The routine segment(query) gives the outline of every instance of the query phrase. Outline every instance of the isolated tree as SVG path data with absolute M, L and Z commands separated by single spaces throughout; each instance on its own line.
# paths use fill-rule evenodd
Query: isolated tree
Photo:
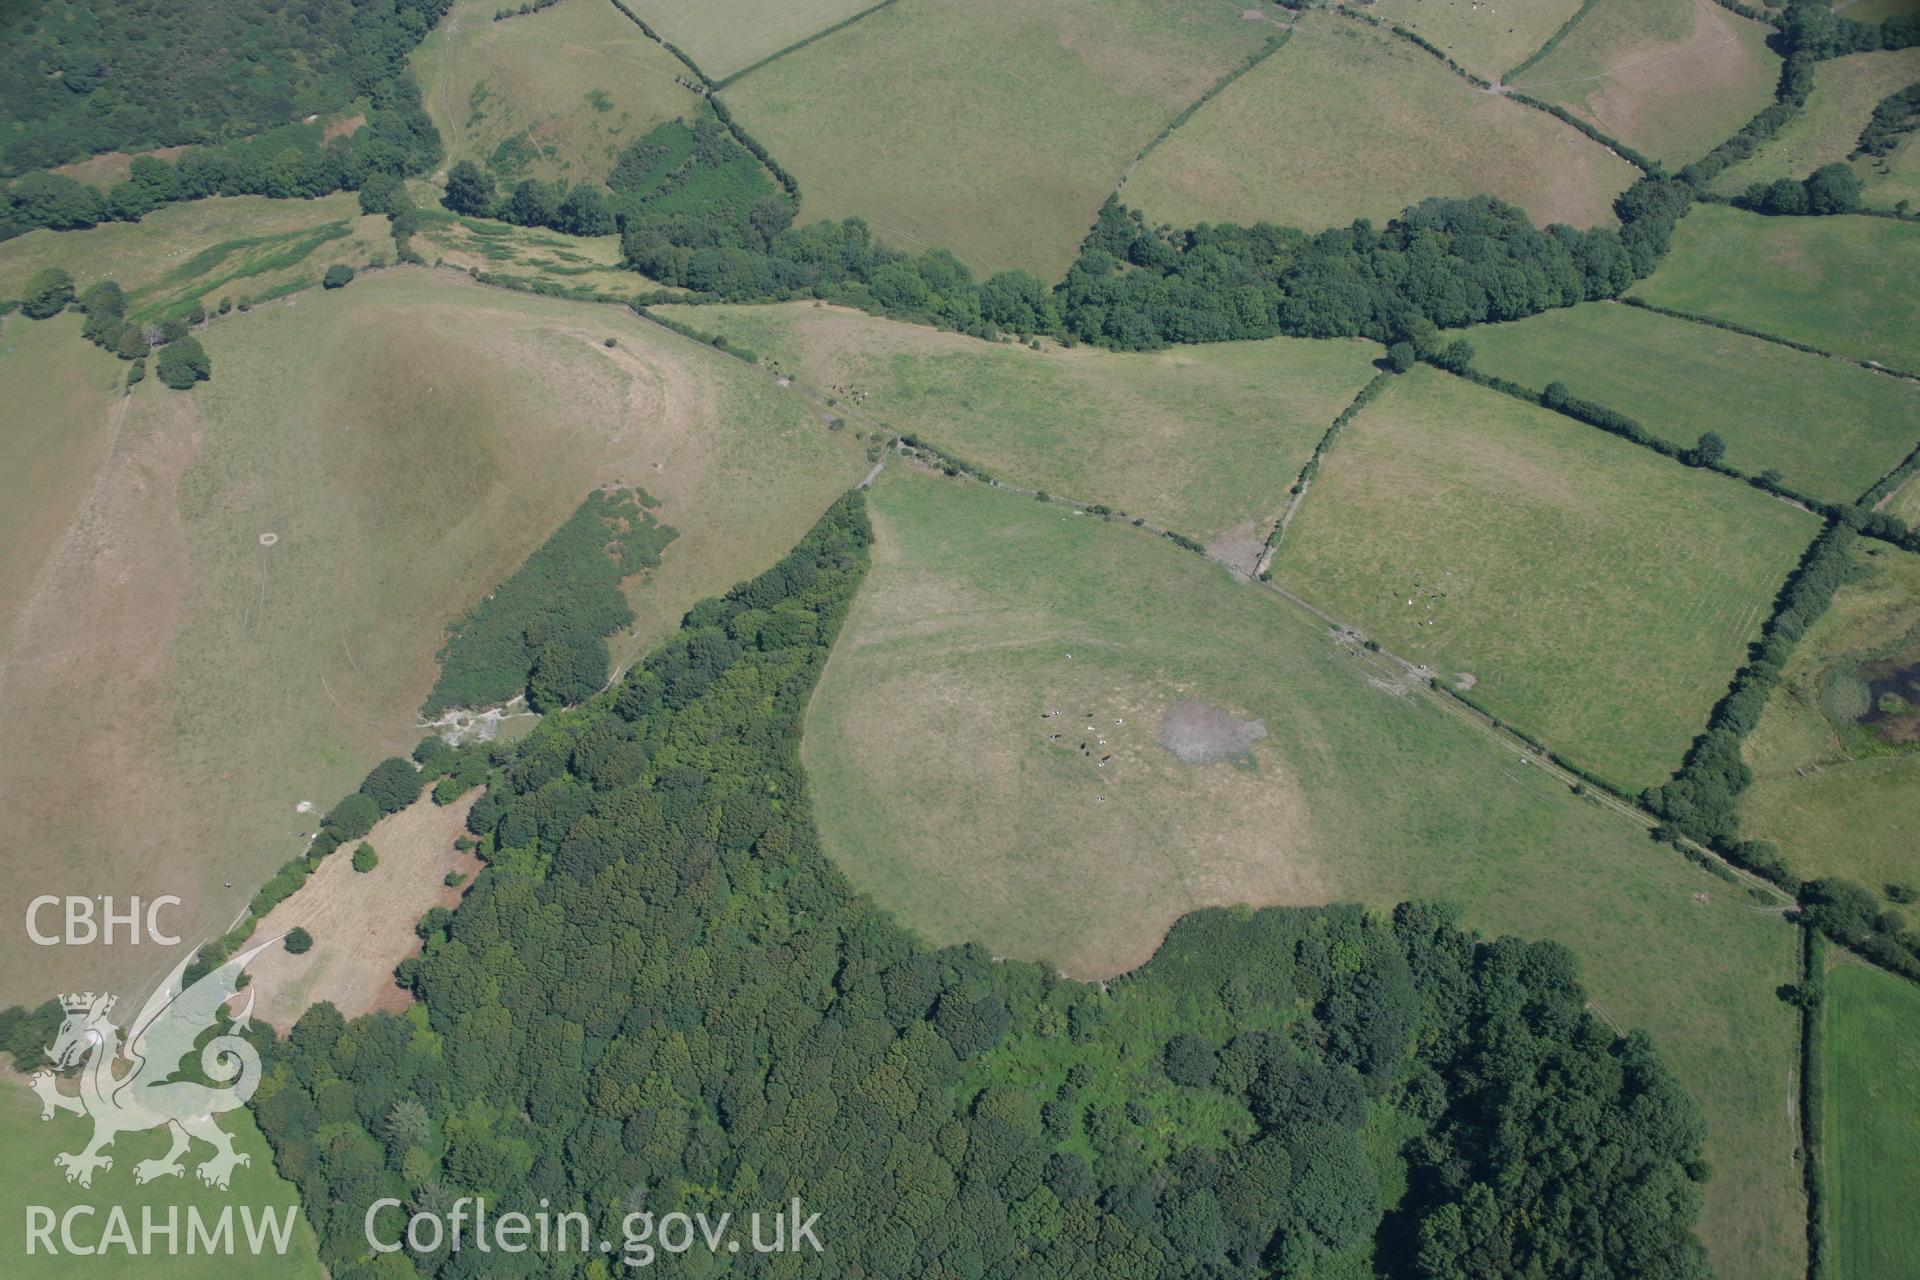
M 369 873 L 377 867 L 379 860 L 377 852 L 370 843 L 362 841 L 355 850 L 351 859 L 352 869 L 358 873 Z
M 302 954 L 310 950 L 313 944 L 313 938 L 309 931 L 301 927 L 295 927 L 286 934 L 283 940 L 283 944 L 286 951 L 292 954 Z
M 1726 447 L 1723 439 L 1715 432 L 1709 431 L 1702 434 L 1688 454 L 1689 463 L 1697 467 L 1708 467 L 1718 464 L 1724 456 Z
M 323 287 L 330 290 L 344 287 L 354 279 L 355 273 L 351 266 L 337 263 L 329 266 L 323 276 Z
M 162 381 L 175 390 L 185 390 L 210 377 L 210 360 L 200 343 L 189 335 L 171 341 L 160 351 L 155 370 Z
M 70 275 L 63 268 L 47 267 L 36 272 L 28 278 L 20 302 L 22 312 L 31 319 L 46 319 L 58 313 L 74 298 L 74 286 Z
M 497 198 L 493 179 L 470 161 L 462 160 L 450 169 L 443 204 L 454 212 L 474 216 L 489 216 Z
M 368 175 L 361 185 L 358 195 L 359 203 L 362 213 L 368 215 L 388 214 L 391 210 L 391 201 L 397 191 L 405 194 L 399 178 L 389 173 L 376 172 Z
M 1411 342 L 1402 341 L 1394 343 L 1389 347 L 1387 355 L 1387 365 L 1396 373 L 1404 373 L 1412 369 L 1417 362 L 1417 350 Z

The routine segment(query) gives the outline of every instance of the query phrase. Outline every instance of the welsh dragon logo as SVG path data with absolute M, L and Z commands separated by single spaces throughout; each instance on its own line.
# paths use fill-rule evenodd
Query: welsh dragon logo
M 139 1161 L 132 1170 L 136 1184 L 185 1173 L 181 1160 L 196 1138 L 214 1147 L 213 1156 L 195 1167 L 198 1178 L 208 1186 L 226 1190 L 234 1168 L 250 1164 L 250 1156 L 235 1150 L 232 1137 L 214 1123 L 215 1116 L 244 1106 L 258 1086 L 261 1070 L 257 1050 L 234 1031 L 245 1030 L 252 1011 L 251 991 L 231 1030 L 210 1039 L 199 1052 L 200 1068 L 216 1086 L 172 1078 L 202 1035 L 216 1024 L 218 1010 L 239 993 L 239 974 L 272 940 L 231 958 L 183 991 L 180 987 L 190 956 L 176 967 L 131 1023 L 124 1043 L 110 1017 L 116 997 L 92 992 L 62 996 L 66 1017 L 48 1054 L 56 1069 L 36 1072 L 28 1082 L 43 1103 L 42 1120 L 51 1120 L 57 1112 L 69 1112 L 93 1119 L 93 1137 L 81 1151 L 54 1156 L 68 1181 L 90 1188 L 96 1170 L 111 1170 L 113 1161 L 105 1152 L 119 1134 L 165 1127 L 171 1131 L 171 1148 L 163 1157 Z M 78 1067 L 78 1094 L 60 1092 L 55 1072 Z

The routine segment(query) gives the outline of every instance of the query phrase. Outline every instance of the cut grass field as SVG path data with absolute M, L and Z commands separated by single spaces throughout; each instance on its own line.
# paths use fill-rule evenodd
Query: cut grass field
M 1133 171 L 1121 195 L 1155 222 L 1267 221 L 1316 230 L 1366 216 L 1380 223 L 1428 196 L 1493 195 L 1525 208 L 1537 224 L 1614 225 L 1610 202 L 1637 176 L 1631 166 L 1565 123 L 1472 86 L 1409 42 L 1329 13 L 1300 17 L 1287 45 L 1204 106 Z
M 39 229 L 0 243 L 0 297 L 17 297 L 28 276 L 45 266 L 67 269 L 80 291 L 103 279 L 116 279 L 128 293 L 131 314 L 150 315 L 188 307 L 197 298 L 212 312 L 222 297 L 247 302 L 318 284 L 326 267 L 338 261 L 358 268 L 393 258 L 393 245 L 386 218 L 361 216 L 356 195 L 343 193 L 312 200 L 278 200 L 261 197 L 216 197 L 164 206 L 136 223 L 108 223 L 86 230 L 59 232 Z
M 1205 541 L 1249 541 L 1253 558 L 1305 462 L 1327 427 L 1372 375 L 1379 348 L 1370 342 L 1285 339 L 1190 346 L 1146 355 L 994 344 L 842 309 L 797 303 L 783 306 L 658 308 L 661 314 L 725 337 L 875 420 L 925 441 L 1012 484 L 1105 504 Z
M 325 1274 L 318 1260 L 313 1232 L 299 1206 L 297 1188 L 277 1175 L 272 1152 L 247 1109 L 223 1113 L 217 1121 L 252 1162 L 235 1170 L 228 1191 L 204 1187 L 189 1164 L 183 1176 L 136 1185 L 132 1168 L 138 1161 L 163 1156 L 169 1145 L 163 1130 L 124 1134 L 112 1146 L 113 1169 L 97 1173 L 91 1190 L 69 1183 L 54 1162 L 56 1153 L 80 1151 L 91 1131 L 90 1122 L 66 1112 L 42 1122 L 40 1102 L 17 1075 L 0 1076 L 0 1148 L 8 1153 L 0 1174 L 0 1202 L 9 1210 L 0 1217 L 0 1253 L 7 1257 L 6 1275 L 24 1280 L 64 1280 L 118 1266 L 147 1280 L 249 1280 L 265 1274 L 315 1280 Z M 75 1244 L 99 1245 L 113 1209 L 124 1212 L 137 1248 L 145 1209 L 162 1228 L 170 1211 L 179 1214 L 178 1253 L 169 1255 L 164 1236 L 156 1236 L 154 1252 L 140 1256 L 113 1245 L 100 1256 L 78 1257 L 65 1251 L 57 1225 L 51 1240 L 58 1253 L 50 1255 L 44 1245 L 28 1255 L 28 1206 L 45 1206 L 58 1217 L 77 1205 L 94 1208 L 73 1218 Z M 229 1255 L 187 1254 L 186 1241 L 190 1206 L 212 1230 L 223 1210 L 232 1208 L 235 1251 Z M 286 1252 L 251 1253 L 246 1244 L 243 1209 L 261 1219 L 269 1211 L 281 1222 L 289 1209 L 296 1213 Z M 190 1161 L 205 1160 L 212 1149 L 196 1142 Z
M 179 894 L 188 940 L 225 928 L 256 887 L 303 844 L 314 823 L 295 804 L 331 805 L 379 758 L 411 746 L 445 626 L 513 571 L 597 484 L 643 483 L 680 534 L 659 569 L 630 581 L 637 628 L 611 640 L 618 660 L 661 635 L 693 603 L 773 563 L 868 466 L 861 448 L 759 372 L 642 321 L 631 312 L 487 290 L 452 272 L 396 268 L 217 323 L 202 335 L 216 374 L 189 395 L 147 381 L 138 387 L 87 505 L 53 557 L 0 682 L 0 736 L 36 749 L 0 772 L 0 802 L 10 814 L 9 870 L 39 893 Z M 108 954 L 30 946 L 17 932 L 5 939 L 0 1005 L 107 978 Z
M 1822 165 L 1847 161 L 1880 100 L 1920 80 L 1920 48 L 1851 55 L 1819 62 L 1814 69 L 1814 87 L 1803 110 L 1751 158 L 1726 169 L 1710 188 L 1719 194 L 1738 195 L 1754 182 L 1769 182 L 1781 178 L 1802 179 Z M 1863 181 L 1867 206 L 1891 208 L 1899 196 L 1883 199 L 1876 189 L 1880 168 L 1892 168 L 1888 162 L 1862 156 L 1851 165 Z
M 328 1001 L 348 1019 L 374 1011 L 399 1012 L 413 997 L 395 983 L 394 967 L 422 949 L 414 924 L 434 906 L 454 908 L 465 888 L 444 883 L 450 871 L 470 882 L 484 865 L 472 853 L 455 850 L 454 841 L 466 835 L 465 819 L 482 790 L 476 787 L 451 805 L 437 805 L 430 794 L 377 822 L 363 839 L 375 848 L 379 860 L 370 872 L 357 871 L 351 864 L 357 842 L 349 842 L 327 857 L 299 889 L 262 919 L 242 949 L 283 937 L 296 928 L 306 929 L 313 939 L 310 949 L 297 955 L 275 945 L 250 964 L 256 1017 L 285 1034 L 310 1005 Z
M 873 6 L 877 0 L 682 0 L 627 0 L 629 7 L 665 39 L 686 52 L 711 79 L 720 80 Z
M 605 0 L 566 3 L 494 23 L 495 0 L 461 0 L 412 55 L 425 104 L 446 143 L 446 165 L 465 159 L 490 168 L 509 184 L 525 177 L 601 183 L 611 171 L 619 151 L 660 122 L 694 112 L 700 97 L 675 79 L 692 77 L 683 65 Z
M 1270 569 L 1274 579 L 1447 680 L 1471 672 L 1475 700 L 1630 794 L 1666 780 L 1706 721 L 1772 609 L 1776 593 L 1818 531 L 1816 518 L 1734 481 L 1685 467 L 1592 427 L 1424 367 L 1395 381 L 1346 427 L 1307 494 Z
M 1678 166 L 1704 155 L 1772 101 L 1782 61 L 1764 43 L 1770 28 L 1739 16 L 1708 0 L 1600 0 L 1554 50 L 1525 70 L 1510 87 L 1585 116 L 1604 131 L 1656 159 Z
M 1388 22 L 1404 26 L 1453 57 L 1455 61 L 1491 81 L 1498 82 L 1503 73 L 1536 52 L 1581 9 L 1583 0 L 1545 0 L 1541 3 L 1495 4 L 1465 0 L 1378 0 L 1364 11 Z
M 1855 556 L 1859 569 L 1799 643 L 1744 750 L 1756 779 L 1740 804 L 1743 836 L 1776 841 L 1795 872 L 1805 878 L 1836 874 L 1878 888 L 1890 882 L 1920 883 L 1920 751 L 1893 752 L 1856 724 L 1831 720 L 1821 705 L 1834 674 L 1855 671 L 1861 662 L 1891 657 L 1920 642 L 1920 557 L 1864 542 Z
M 128 366 L 81 339 L 82 317 L 69 312 L 44 321 L 30 320 L 17 313 L 0 321 L 0 403 L 8 407 L 0 417 L 0 454 L 7 462 L 0 470 L 0 593 L 0 666 L 4 666 L 13 623 L 24 606 L 44 560 L 71 522 L 110 443 L 118 397 Z
M 1575 395 L 1632 415 L 1655 437 L 1689 447 L 1707 430 L 1719 433 L 1727 443 L 1726 463 L 1752 474 L 1778 468 L 1790 485 L 1829 501 L 1849 503 L 1902 461 L 1920 442 L 1920 385 L 1721 329 L 1609 303 L 1592 303 L 1506 324 L 1482 326 L 1469 332 L 1477 368 L 1539 391 L 1552 381 L 1563 381 Z
M 1829 973 L 1825 1015 L 1827 1046 L 1826 1134 L 1827 1183 L 1830 1197 L 1831 1273 L 1837 1280 L 1884 1280 L 1908 1274 L 1920 1249 L 1920 1218 L 1912 1211 L 1920 1192 L 1920 987 L 1863 964 L 1841 961 Z
M 1655 273 L 1632 291 L 1635 297 L 1675 310 L 1717 318 L 1849 356 L 1912 371 L 1920 368 L 1920 295 L 1909 285 L 1920 273 L 1920 226 L 1868 216 L 1767 217 L 1720 205 L 1696 205 L 1677 226 L 1671 250 Z
M 1278 34 L 1270 22 L 1241 19 L 1233 6 L 1212 0 L 1063 0 L 1043 6 L 1008 0 L 903 0 L 746 76 L 724 93 L 736 117 L 799 179 L 803 220 L 863 216 L 880 239 L 903 249 L 948 248 L 978 273 L 1021 266 L 1050 281 L 1063 275 L 1101 204 L 1133 157 L 1194 100 Z
M 1704 1232 L 1720 1274 L 1780 1278 L 1801 1274 L 1799 1198 L 1789 1114 L 1796 1017 L 1773 993 L 1794 972 L 1795 938 L 1776 913 L 1655 844 L 1632 821 L 1573 796 L 1497 740 L 1404 686 L 1402 668 L 1336 638 L 1313 616 L 1144 531 L 893 465 L 873 489 L 874 561 L 816 691 L 801 746 L 825 848 L 861 890 L 937 943 L 980 940 L 996 954 L 1050 960 L 1078 977 L 1114 974 L 1145 961 L 1176 916 L 1204 903 L 1363 901 L 1381 909 L 1408 897 L 1450 897 L 1480 929 L 1560 939 L 1580 953 L 1595 1006 L 1616 1026 L 1648 1028 L 1709 1117 L 1712 1166 Z M 1239 764 L 1186 765 L 1154 743 L 1165 710 L 1182 697 L 1263 722 L 1268 733 Z

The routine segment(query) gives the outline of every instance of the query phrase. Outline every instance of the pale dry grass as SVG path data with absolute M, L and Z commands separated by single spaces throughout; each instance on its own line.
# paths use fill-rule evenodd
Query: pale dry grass
M 313 1004 L 331 1003 L 348 1019 L 374 1011 L 399 1012 L 412 998 L 394 982 L 394 968 L 422 947 L 413 925 L 434 906 L 454 907 L 465 887 L 445 885 L 447 874 L 457 872 L 469 882 L 484 866 L 473 854 L 454 849 L 454 841 L 465 834 L 465 816 L 482 791 L 476 787 L 451 805 L 439 806 L 426 794 L 405 809 L 381 819 L 364 839 L 379 855 L 372 872 L 355 872 L 350 863 L 358 841 L 350 842 L 325 859 L 299 890 L 268 913 L 249 938 L 247 946 L 283 937 L 296 928 L 305 928 L 314 939 L 311 949 L 295 956 L 280 945 L 267 949 L 249 965 L 257 1016 L 284 1032 Z
M 39 893 L 178 895 L 189 942 L 222 931 L 272 870 L 303 849 L 313 821 L 296 804 L 332 805 L 381 757 L 411 748 L 445 626 L 522 563 L 597 484 L 640 483 L 661 500 L 660 517 L 682 531 L 658 569 L 629 582 L 639 623 L 611 641 L 618 659 L 655 642 L 691 604 L 773 564 L 868 465 L 849 433 L 830 433 L 798 397 L 731 359 L 647 324 L 628 312 L 485 290 L 452 273 L 394 269 L 225 320 L 204 333 L 215 377 L 189 394 L 142 383 L 76 524 L 51 555 L 0 681 L 0 740 L 33 745 L 0 768 L 0 805 L 12 816 L 0 843 L 15 883 Z M 57 983 L 107 983 L 134 956 L 33 947 L 15 934 L 0 1000 L 39 999 Z
M 1602 0 L 1554 51 L 1525 71 L 1511 87 L 1585 115 L 1609 134 L 1655 158 L 1677 166 L 1701 157 L 1773 100 L 1781 59 L 1765 46 L 1768 28 L 1722 8 L 1712 0 Z

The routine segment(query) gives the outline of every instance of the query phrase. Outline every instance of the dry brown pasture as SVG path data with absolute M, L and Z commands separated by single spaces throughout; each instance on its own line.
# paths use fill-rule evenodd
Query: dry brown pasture
M 1468 83 L 1412 43 L 1333 14 L 1313 12 L 1299 19 L 1287 45 L 1211 100 L 1133 170 L 1120 195 L 1154 221 L 1186 226 L 1204 221 L 1273 222 L 1313 230 L 1347 224 L 1361 215 L 1381 223 L 1426 197 L 1492 195 L 1524 208 L 1538 225 L 1561 222 L 1580 227 L 1614 224 L 1610 201 L 1635 178 L 1632 167 L 1566 123 Z
M 421 948 L 414 924 L 434 906 L 454 907 L 465 887 L 444 884 L 448 872 L 460 872 L 468 883 L 484 864 L 472 854 L 454 849 L 454 841 L 465 833 L 465 816 L 482 791 L 476 787 L 451 805 L 439 806 L 426 794 L 404 810 L 381 819 L 365 838 L 378 853 L 378 864 L 369 872 L 356 872 L 351 865 L 353 841 L 326 858 L 299 890 L 268 913 L 249 938 L 248 946 L 284 936 L 295 928 L 305 928 L 314 939 L 311 949 L 297 956 L 276 945 L 250 964 L 256 1016 L 284 1031 L 311 1005 L 330 1001 L 347 1019 L 373 1011 L 399 1012 L 412 998 L 393 981 L 394 967 Z
M 17 744 L 0 770 L 0 855 L 16 885 L 35 894 L 180 895 L 179 928 L 188 945 L 226 929 L 261 882 L 303 848 L 315 822 L 296 805 L 331 806 L 381 757 L 408 749 L 426 732 L 417 719 L 445 625 L 519 565 L 597 484 L 644 484 L 681 534 L 658 569 L 629 583 L 639 623 L 611 641 L 618 659 L 639 651 L 675 624 L 689 605 L 773 564 L 867 467 L 863 444 L 828 430 L 806 402 L 759 371 L 644 322 L 628 311 L 488 290 L 454 273 L 395 268 L 230 317 L 204 331 L 215 377 L 188 394 L 141 383 L 76 515 L 45 558 L 0 669 L 0 741 Z M 0 1004 L 41 999 L 58 984 L 127 985 L 172 966 L 165 949 L 34 947 L 15 931 L 4 942 Z
M 1768 28 L 1734 14 L 1710 0 L 1601 0 L 1555 50 L 1524 71 L 1510 87 L 1585 115 L 1606 132 L 1660 160 L 1678 165 L 1699 158 L 1772 101 L 1781 60 L 1765 46 Z

